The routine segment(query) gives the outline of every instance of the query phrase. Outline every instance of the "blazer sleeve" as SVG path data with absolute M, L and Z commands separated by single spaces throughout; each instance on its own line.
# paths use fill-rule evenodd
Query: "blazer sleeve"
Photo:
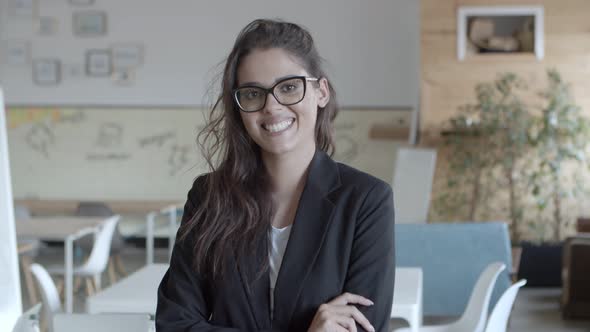
M 208 323 L 211 312 L 207 299 L 208 295 L 206 283 L 196 272 L 192 267 L 192 249 L 190 245 L 191 241 L 187 238 L 185 242 L 176 242 L 172 254 L 169 268 L 159 285 L 156 315 L 156 328 L 157 332 L 178 331 L 202 331 L 235 332 L 239 329 L 214 326 Z M 182 223 L 187 222 L 193 215 L 198 202 L 197 189 L 200 182 L 198 178 L 189 192 L 187 201 L 184 208 Z
M 364 314 L 374 327 L 376 331 L 389 331 L 389 324 L 392 307 L 394 287 L 395 268 L 394 235 L 394 212 L 393 195 L 391 187 L 384 182 L 380 181 L 367 193 L 361 207 L 357 218 L 355 232 L 346 279 L 343 291 L 363 296 L 375 302 L 373 306 L 358 306 L 359 310 Z M 365 331 L 358 323 L 357 331 Z

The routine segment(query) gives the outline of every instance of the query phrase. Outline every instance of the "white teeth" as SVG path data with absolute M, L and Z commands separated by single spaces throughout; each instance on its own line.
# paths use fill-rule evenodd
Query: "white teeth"
M 289 120 L 285 120 L 278 123 L 268 125 L 266 124 L 262 126 L 267 130 L 272 133 L 278 132 L 284 130 L 290 126 L 293 123 L 294 119 L 287 119 Z

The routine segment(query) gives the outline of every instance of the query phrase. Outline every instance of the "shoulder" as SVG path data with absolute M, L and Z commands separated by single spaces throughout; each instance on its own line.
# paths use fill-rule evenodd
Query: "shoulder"
M 354 190 L 359 193 L 370 194 L 391 194 L 392 192 L 391 186 L 386 182 L 372 175 L 345 164 L 338 162 L 336 162 L 339 171 L 341 186 L 343 190 Z

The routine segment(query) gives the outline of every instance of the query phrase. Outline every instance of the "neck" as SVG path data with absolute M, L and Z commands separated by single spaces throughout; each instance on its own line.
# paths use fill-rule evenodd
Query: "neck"
M 271 179 L 271 183 L 273 196 L 278 197 L 291 195 L 295 191 L 302 191 L 304 186 L 308 168 L 315 153 L 315 144 L 312 148 L 308 149 L 299 153 L 289 153 L 282 155 L 262 155 L 263 162 Z

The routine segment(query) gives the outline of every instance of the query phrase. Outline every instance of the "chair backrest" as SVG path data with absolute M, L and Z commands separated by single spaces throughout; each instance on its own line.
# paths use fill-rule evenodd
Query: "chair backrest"
M 433 179 L 434 175 L 436 160 L 436 150 L 431 149 L 401 148 L 397 150 L 393 179 L 393 183 L 394 197 L 396 209 L 396 223 L 426 223 L 428 214 Z
M 40 332 L 39 325 L 39 319 L 40 311 L 42 307 L 42 303 L 38 303 L 28 310 L 21 315 L 17 321 L 12 331 L 13 332 Z
M 52 323 L 54 315 L 62 311 L 61 304 L 58 291 L 53 281 L 45 268 L 38 264 L 34 263 L 30 267 L 39 287 L 42 297 L 43 309 L 45 321 L 47 322 L 46 326 L 49 326 L 49 330 L 51 330 Z
M 114 231 L 120 219 L 120 215 L 114 215 L 108 219 L 98 233 L 87 262 L 84 264 L 83 269 L 87 271 L 92 271 L 95 273 L 99 273 L 105 270 L 110 255 L 111 243 Z
M 64 332 L 76 332 L 80 331 L 91 332 L 101 332 L 105 331 L 114 332 L 145 332 L 149 330 L 150 322 L 149 315 L 145 314 L 60 314 L 55 316 L 54 321 L 54 325 L 55 331 Z
M 29 219 L 33 216 L 32 215 L 29 209 L 25 206 L 19 204 L 15 204 L 14 207 L 14 215 L 15 219 Z
M 514 301 L 520 288 L 526 284 L 526 279 L 522 279 L 513 285 L 503 293 L 493 310 L 489 317 L 485 332 L 506 332 L 508 321 Z
M 456 331 L 464 331 L 483 332 L 487 321 L 488 311 L 491 295 L 494 288 L 497 277 L 502 271 L 506 269 L 506 264 L 499 262 L 495 262 L 488 265 L 480 275 L 473 289 L 464 313 L 455 325 Z

